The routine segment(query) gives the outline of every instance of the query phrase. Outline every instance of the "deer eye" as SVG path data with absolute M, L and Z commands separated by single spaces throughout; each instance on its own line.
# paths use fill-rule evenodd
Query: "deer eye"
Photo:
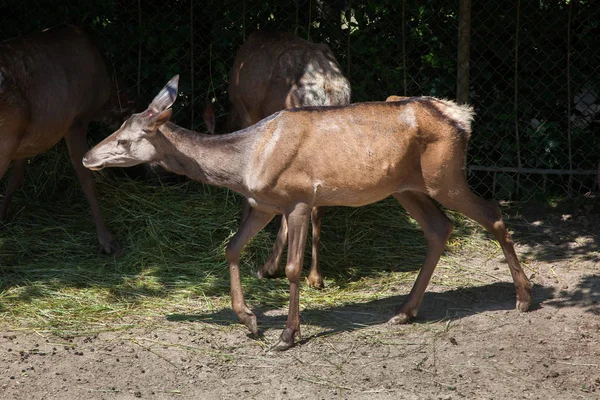
M 123 139 L 119 139 L 117 142 L 118 145 L 120 146 L 124 146 L 128 144 L 130 142 L 127 140 Z

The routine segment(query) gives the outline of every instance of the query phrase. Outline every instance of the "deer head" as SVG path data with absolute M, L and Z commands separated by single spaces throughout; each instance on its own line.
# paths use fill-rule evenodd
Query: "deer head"
M 177 98 L 179 75 L 176 75 L 168 82 L 153 100 L 147 109 L 141 113 L 135 114 L 126 120 L 118 130 L 87 152 L 83 159 L 84 166 L 93 170 L 99 170 L 105 167 L 127 167 L 149 162 L 155 161 L 158 153 L 155 141 L 158 128 L 168 121 L 172 115 L 171 107 Z

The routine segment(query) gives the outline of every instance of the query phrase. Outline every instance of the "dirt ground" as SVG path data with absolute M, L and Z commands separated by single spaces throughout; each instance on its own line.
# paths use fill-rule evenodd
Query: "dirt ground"
M 315 310 L 303 309 L 302 341 L 285 353 L 270 352 L 285 322 L 285 310 L 255 309 L 265 336 L 261 341 L 250 338 L 229 309 L 211 315 L 189 316 L 168 315 L 160 319 L 143 321 L 140 328 L 102 333 L 88 337 L 63 338 L 2 328 L 0 335 L 0 399 L 296 399 L 562 399 L 597 398 L 600 394 L 600 281 L 598 209 L 582 206 L 574 209 L 535 209 L 509 216 L 506 222 L 514 232 L 518 251 L 533 282 L 534 307 L 530 312 L 521 314 L 515 310 L 515 292 L 503 257 L 465 252 L 462 256 L 465 273 L 472 274 L 479 283 L 469 288 L 430 285 L 417 320 L 408 326 L 391 327 L 385 323 L 396 305 L 403 300 L 411 287 L 400 287 L 377 296 L 369 303 Z

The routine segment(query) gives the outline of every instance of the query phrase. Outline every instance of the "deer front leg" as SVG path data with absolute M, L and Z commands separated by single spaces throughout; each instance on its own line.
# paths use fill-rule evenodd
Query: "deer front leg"
M 108 254 L 113 254 L 118 253 L 120 249 L 112 233 L 108 230 L 101 212 L 97 197 L 96 188 L 91 171 L 83 166 L 82 161 L 84 155 L 87 150 L 86 133 L 87 127 L 87 123 L 74 123 L 65 136 L 65 137 L 72 163 L 74 167 L 86 198 L 90 205 L 97 232 L 98 240 L 102 251 Z
M 230 286 L 232 302 L 232 307 L 242 323 L 247 327 L 254 336 L 258 335 L 258 331 L 256 317 L 248 307 L 245 302 L 241 284 L 239 265 L 239 259 L 242 248 L 274 217 L 274 214 L 261 211 L 254 208 L 250 208 L 247 216 L 241 224 L 238 231 L 232 238 L 228 244 L 226 250 L 226 258 L 229 265 L 230 279 Z
M 7 215 L 9 205 L 12 199 L 14 193 L 21 185 L 23 181 L 24 177 L 24 171 L 27 159 L 17 159 L 19 160 L 14 160 L 8 184 L 7 191 L 4 198 L 0 212 L 0 220 L 5 220 Z
M 290 284 L 290 298 L 288 316 L 286 326 L 280 337 L 279 342 L 275 345 L 273 349 L 279 351 L 285 350 L 293 346 L 294 342 L 295 336 L 300 334 L 299 290 L 301 272 L 302 268 L 304 248 L 306 241 L 310 211 L 310 207 L 306 204 L 298 203 L 294 208 L 286 217 L 288 224 L 288 236 L 289 240 L 288 249 L 288 255 L 286 267 L 286 275 Z
M 411 216 L 417 221 L 424 232 L 427 242 L 427 251 L 424 263 L 420 271 L 413 287 L 407 298 L 396 311 L 396 315 L 388 322 L 391 324 L 404 324 L 416 316 L 422 301 L 424 293 L 449 237 L 453 229 L 451 222 L 438 206 L 427 195 L 417 192 L 401 192 L 393 195 Z

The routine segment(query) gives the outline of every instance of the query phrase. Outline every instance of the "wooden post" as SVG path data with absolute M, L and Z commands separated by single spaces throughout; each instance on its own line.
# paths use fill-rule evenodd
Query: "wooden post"
M 469 92 L 469 68 L 471 28 L 471 0 L 460 0 L 459 7 L 458 41 L 457 70 L 457 102 L 461 104 L 468 102 Z
M 573 1 L 570 1 L 568 11 L 567 38 L 567 67 L 566 71 L 567 75 L 566 79 L 567 87 L 567 128 L 568 148 L 569 168 L 572 172 L 573 167 L 572 144 L 572 136 L 571 113 L 571 105 L 573 100 L 571 90 L 571 40 L 571 25 Z M 572 186 L 573 176 L 569 174 L 568 187 L 568 197 L 572 197 Z
M 519 49 L 520 20 L 520 10 L 521 0 L 517 0 L 517 5 L 516 18 L 515 39 L 514 62 L 514 113 L 515 135 L 516 145 L 517 165 L 519 169 L 523 168 L 520 147 L 520 138 L 518 114 L 518 85 Z M 520 174 L 518 174 L 516 182 L 517 184 L 517 196 L 520 186 Z
M 137 92 L 138 98 L 140 98 L 141 88 L 141 72 L 142 50 L 142 17 L 141 4 L 141 0 L 138 0 L 138 41 L 139 39 L 138 51 L 137 86 Z
M 345 11 L 346 22 L 348 27 L 347 44 L 347 76 L 349 80 L 351 76 L 351 31 L 352 9 L 352 2 L 353 1 L 349 0 L 347 7 Z
M 406 51 L 406 0 L 402 0 L 402 54 L 403 76 L 403 96 L 407 96 L 407 74 Z M 469 1 L 471 0 L 466 0 Z
M 195 81 L 194 64 L 195 64 L 194 55 L 194 0 L 190 0 L 190 63 L 191 85 L 191 94 L 190 98 L 191 106 L 190 105 L 191 113 L 191 125 L 193 131 L 195 128 L 195 87 L 194 83 Z

